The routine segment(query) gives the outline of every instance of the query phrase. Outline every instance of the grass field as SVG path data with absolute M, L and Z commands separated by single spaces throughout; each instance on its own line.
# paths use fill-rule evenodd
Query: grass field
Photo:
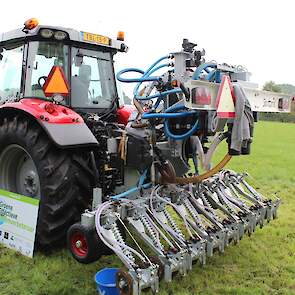
M 215 254 L 214 257 L 208 259 L 206 266 L 202 268 L 197 265 L 186 277 L 176 276 L 172 283 L 168 284 L 161 281 L 159 294 L 174 295 L 219 294 L 295 294 L 295 125 L 286 123 L 259 122 L 256 126 L 252 154 L 248 156 L 237 157 L 231 161 L 228 167 L 238 171 L 246 171 L 257 180 L 258 185 L 265 194 L 277 192 L 283 202 L 279 211 L 279 218 L 266 225 L 263 229 L 258 229 L 250 238 L 245 236 L 238 245 L 228 247 L 224 254 Z M 0 247 L 0 294 L 7 295 L 30 294 L 37 295 L 54 294 L 58 295 L 67 294 L 95 294 L 94 274 L 102 267 L 122 266 L 120 262 L 115 256 L 104 257 L 99 261 L 90 265 L 82 265 L 75 261 L 66 250 L 61 250 L 47 256 L 37 252 L 34 259 L 28 259 L 12 251 Z

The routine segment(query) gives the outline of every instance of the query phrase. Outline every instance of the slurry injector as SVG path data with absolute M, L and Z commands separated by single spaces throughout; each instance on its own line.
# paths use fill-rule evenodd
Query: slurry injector
M 246 173 L 238 173 L 224 168 L 232 156 L 245 155 L 249 154 L 253 136 L 254 123 L 257 119 L 257 112 L 289 112 L 290 100 L 287 95 L 258 90 L 254 83 L 249 82 L 250 73 L 243 67 L 204 61 L 204 50 L 196 50 L 196 45 L 184 39 L 181 51 L 172 53 L 159 59 L 145 71 L 135 68 L 127 68 L 117 73 L 117 80 L 128 83 L 137 83 L 134 90 L 133 111 L 130 116 L 125 107 L 118 111 L 118 116 L 126 121 L 126 126 L 115 122 L 105 122 L 98 117 L 92 119 L 100 123 L 95 132 L 100 135 L 101 147 L 106 150 L 102 156 L 105 161 L 97 171 L 97 185 L 93 190 L 93 207 L 82 214 L 81 223 L 75 224 L 68 230 L 68 243 L 73 256 L 82 263 L 87 263 L 97 260 L 101 255 L 115 253 L 125 266 L 118 272 L 116 278 L 117 287 L 123 295 L 139 295 L 143 289 L 150 288 L 157 293 L 160 279 L 170 282 L 175 274 L 186 275 L 193 267 L 194 263 L 205 264 L 208 257 L 212 256 L 216 251 L 223 252 L 230 243 L 238 244 L 244 235 L 251 235 L 258 226 L 263 227 L 264 223 L 276 218 L 280 200 L 263 196 L 248 182 Z M 108 190 L 100 184 L 99 179 L 114 169 L 118 172 L 117 185 L 109 186 Z M 213 164 L 213 155 L 221 142 L 226 142 L 227 152 L 218 164 Z M 109 183 L 113 185 L 114 174 L 110 174 Z

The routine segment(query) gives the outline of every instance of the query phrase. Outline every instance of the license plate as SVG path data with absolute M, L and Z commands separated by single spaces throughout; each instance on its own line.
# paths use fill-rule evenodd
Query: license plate
M 82 37 L 83 41 L 99 44 L 108 45 L 110 44 L 110 39 L 108 37 L 96 34 L 85 32 L 81 32 Z

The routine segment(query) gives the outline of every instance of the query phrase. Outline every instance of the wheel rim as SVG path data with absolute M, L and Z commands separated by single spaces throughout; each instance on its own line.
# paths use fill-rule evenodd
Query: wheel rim
M 13 144 L 6 147 L 2 152 L 0 156 L 0 173 L 1 177 L 0 182 L 0 187 L 6 190 L 10 191 L 35 198 L 40 200 L 40 182 L 38 172 L 33 160 L 28 152 L 22 147 L 16 144 Z
M 84 235 L 80 233 L 74 233 L 71 239 L 71 244 L 72 250 L 74 254 L 80 257 L 85 257 L 87 254 L 88 250 L 88 246 L 87 241 Z

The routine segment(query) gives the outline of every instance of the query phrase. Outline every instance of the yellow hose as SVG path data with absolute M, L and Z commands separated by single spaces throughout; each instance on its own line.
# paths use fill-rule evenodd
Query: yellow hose
M 186 178 L 184 177 L 176 177 L 175 180 L 176 183 L 181 184 L 197 183 L 202 181 L 212 176 L 218 172 L 222 169 L 223 169 L 225 165 L 229 162 L 232 157 L 231 155 L 227 154 L 225 156 L 218 164 L 208 171 L 200 175 Z

